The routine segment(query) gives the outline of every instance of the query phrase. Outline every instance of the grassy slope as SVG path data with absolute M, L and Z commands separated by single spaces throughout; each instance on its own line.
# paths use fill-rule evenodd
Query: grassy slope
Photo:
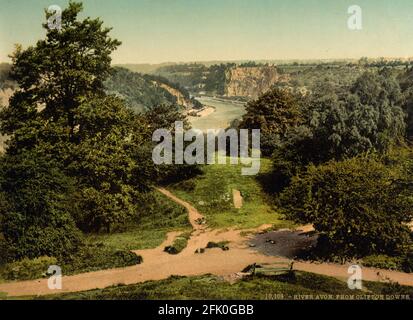
M 191 226 L 189 222 L 187 213 L 185 209 L 160 193 L 156 193 L 157 205 L 160 208 L 155 208 L 153 214 L 144 216 L 136 226 L 130 226 L 125 232 L 121 232 L 109 234 L 89 235 L 87 240 L 94 243 L 102 243 L 106 246 L 119 250 L 131 250 L 150 249 L 159 246 L 166 238 L 166 234 L 171 231 L 186 231 L 191 230 Z
M 366 289 L 362 291 L 355 291 L 348 289 L 346 283 L 333 278 L 302 272 L 296 272 L 294 276 L 257 276 L 244 279 L 233 284 L 224 281 L 218 277 L 209 275 L 194 277 L 172 277 L 166 280 L 156 281 L 151 281 L 140 284 L 125 286 L 119 286 L 103 289 L 44 297 L 46 299 L 89 300 L 109 300 L 113 299 L 130 300 L 154 300 L 171 299 L 175 300 L 186 299 L 204 300 L 221 299 L 227 300 L 236 299 L 244 300 L 253 299 L 294 299 L 294 295 L 313 295 L 314 299 L 318 295 L 331 295 L 330 299 L 338 298 L 335 295 L 393 294 L 394 292 L 413 295 L 413 287 L 402 287 L 389 284 L 375 284 L 367 282 L 364 283 Z
M 203 167 L 203 175 L 196 177 L 189 181 L 170 186 L 169 189 L 178 196 L 195 206 L 206 218 L 209 226 L 217 228 L 235 227 L 240 228 L 250 228 L 257 227 L 264 224 L 273 224 L 277 227 L 289 227 L 291 223 L 280 218 L 282 218 L 274 209 L 268 196 L 264 192 L 256 176 L 241 176 L 241 165 L 216 165 L 207 165 Z M 233 188 L 241 191 L 243 198 L 243 206 L 240 210 L 233 208 L 232 192 Z M 271 168 L 271 161 L 268 159 L 261 159 L 261 168 L 260 175 L 268 173 Z
M 148 249 L 158 247 L 166 238 L 166 234 L 170 231 L 180 230 L 185 231 L 192 230 L 188 218 L 186 210 L 163 195 L 156 191 L 152 208 L 143 208 L 146 212 L 143 216 L 138 225 L 129 226 L 124 232 L 116 232 L 109 234 L 93 234 L 85 235 L 85 244 L 87 245 L 67 262 L 59 261 L 56 263 L 61 266 L 64 274 L 68 275 L 113 268 L 129 266 L 137 263 L 135 254 L 128 252 L 131 250 Z M 35 260 L 31 260 L 23 265 L 21 262 L 17 268 L 22 270 L 17 273 L 11 270 L 17 267 L 12 264 L 0 266 L 0 283 L 5 281 L 5 279 L 24 280 L 40 278 L 47 270 L 49 264 L 45 261 L 44 265 L 35 264 Z

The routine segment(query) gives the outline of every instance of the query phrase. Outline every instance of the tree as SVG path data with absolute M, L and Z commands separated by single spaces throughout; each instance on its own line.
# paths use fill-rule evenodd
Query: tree
M 271 155 L 275 147 L 275 143 L 278 137 L 283 137 L 287 132 L 289 128 L 299 125 L 302 119 L 302 116 L 300 112 L 299 100 L 288 90 L 278 88 L 274 88 L 261 96 L 256 100 L 247 104 L 246 113 L 243 117 L 239 127 L 243 129 L 261 129 L 261 150 L 264 155 Z
M 35 45 L 24 50 L 18 46 L 13 56 L 12 75 L 19 85 L 19 89 L 12 98 L 9 106 L 0 115 L 2 132 L 11 136 L 6 155 L 15 156 L 28 154 L 40 154 L 48 161 L 53 161 L 64 174 L 74 179 L 79 187 L 76 193 L 76 211 L 72 212 L 78 226 L 85 231 L 98 231 L 102 229 L 109 231 L 114 224 L 127 222 L 133 214 L 137 214 L 134 201 L 136 193 L 145 187 L 134 183 L 146 183 L 145 179 L 134 178 L 131 174 L 140 174 L 133 157 L 133 137 L 140 133 L 132 131 L 137 128 L 135 115 L 117 98 L 105 94 L 104 82 L 111 72 L 111 54 L 121 43 L 108 37 L 111 29 L 103 27 L 102 20 L 87 18 L 83 20 L 77 19 L 83 7 L 80 3 L 70 2 L 68 8 L 62 11 L 62 30 L 50 30 L 45 23 L 46 37 Z
M 310 165 L 306 171 L 294 177 L 289 185 L 280 196 L 280 202 L 288 218 L 292 219 L 301 223 L 311 223 L 319 233 L 319 238 L 317 247 L 319 253 L 327 256 L 336 255 L 347 258 L 360 257 L 372 254 L 381 254 L 394 255 L 406 253 L 411 243 L 410 236 L 410 231 L 407 225 L 413 218 L 413 193 L 406 183 L 400 183 L 406 180 L 405 171 L 399 168 L 386 166 L 378 159 L 362 156 L 339 162 L 331 161 L 320 166 Z
M 181 108 L 175 105 L 157 105 L 148 109 L 148 111 L 141 115 L 146 128 L 148 136 L 143 144 L 136 142 L 135 145 L 140 147 L 135 150 L 135 157 L 141 165 L 142 172 L 146 172 L 147 176 L 153 181 L 164 183 L 176 182 L 193 176 L 200 173 L 199 167 L 196 165 L 183 164 L 179 165 L 173 164 L 169 164 L 155 165 L 152 159 L 152 152 L 154 147 L 157 143 L 152 142 L 152 133 L 159 129 L 165 129 L 171 132 L 173 139 L 173 145 L 175 141 L 174 137 L 175 133 L 175 122 L 182 122 L 184 130 L 192 129 L 186 115 L 182 112 Z M 189 144 L 189 142 L 185 142 L 185 144 Z
M 21 46 L 17 46 L 16 50 L 11 57 L 13 64 L 11 72 L 12 78 L 19 84 L 19 89 L 11 100 L 10 106 L 2 115 L 2 132 L 14 136 L 12 144 L 15 150 L 22 149 L 37 142 L 35 130 L 29 133 L 25 130 L 29 120 L 32 124 L 39 123 L 58 122 L 65 127 L 65 138 L 72 142 L 76 140 L 75 129 L 78 125 L 75 120 L 76 111 L 83 102 L 93 96 L 105 94 L 103 83 L 110 73 L 111 54 L 121 43 L 117 40 L 112 40 L 108 35 L 111 29 L 104 28 L 102 20 L 87 18 L 80 22 L 77 17 L 82 10 L 82 3 L 70 2 L 69 7 L 62 12 L 62 29 L 49 29 L 47 24 L 42 25 L 46 30 L 46 39 L 38 41 L 36 45 L 23 50 Z M 49 17 L 51 13 L 47 13 L 45 17 Z
M 407 116 L 407 120 L 406 135 L 409 140 L 413 141 L 413 68 L 409 68 L 401 75 L 400 84 L 402 90 L 403 98 L 403 108 Z
M 75 116 L 75 121 L 80 124 L 76 137 L 82 142 L 73 145 L 70 151 L 70 162 L 66 168 L 66 172 L 71 176 L 76 177 L 80 185 L 76 221 L 83 231 L 99 231 L 103 229 L 110 232 L 112 226 L 123 223 L 138 215 L 136 204 L 137 193 L 144 190 L 138 188 L 147 184 L 144 179 L 138 180 L 133 175 L 139 176 L 138 164 L 133 157 L 134 143 L 132 139 L 132 129 L 135 118 L 133 111 L 126 108 L 121 100 L 112 96 L 100 98 L 94 98 L 82 104 L 78 109 Z
M 1 254 L 7 256 L 6 260 L 19 259 L 25 257 L 33 258 L 43 256 L 61 257 L 75 252 L 81 243 L 81 236 L 71 215 L 75 183 L 72 179 L 63 174 L 58 165 L 36 152 L 26 152 L 15 156 L 6 155 L 0 159 L 0 192 L 1 196 L 0 207 L 0 231 L 3 235 L 7 250 Z
M 322 95 L 312 95 L 303 100 L 302 106 L 303 122 L 298 126 L 290 127 L 284 136 L 275 141 L 274 164 L 275 174 L 282 185 L 286 185 L 291 177 L 310 163 L 320 164 L 333 159 L 338 160 L 353 157 L 366 152 L 375 151 L 384 152 L 392 146 L 403 142 L 405 134 L 405 115 L 401 107 L 401 96 L 399 87 L 393 76 L 383 71 L 379 73 L 365 73 L 352 85 L 351 92 L 327 92 Z

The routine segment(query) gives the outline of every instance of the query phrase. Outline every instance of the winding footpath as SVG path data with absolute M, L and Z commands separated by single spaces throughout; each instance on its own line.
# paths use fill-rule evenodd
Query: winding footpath
M 242 236 L 241 232 L 246 230 L 227 229 L 223 230 L 211 230 L 204 224 L 197 223 L 204 217 L 195 208 L 188 203 L 178 198 L 165 189 L 157 189 L 162 193 L 187 209 L 190 222 L 194 230 L 186 248 L 179 255 L 171 255 L 164 252 L 165 246 L 172 244 L 174 239 L 181 232 L 172 232 L 167 235 L 167 239 L 158 247 L 153 249 L 133 251 L 143 257 L 143 263 L 131 267 L 112 269 L 80 274 L 71 276 L 64 276 L 62 280 L 63 290 L 49 290 L 46 279 L 6 283 L 0 284 L 0 291 L 11 297 L 28 296 L 37 296 L 99 289 L 121 284 L 126 285 L 139 283 L 151 280 L 159 280 L 166 279 L 172 275 L 189 276 L 212 274 L 223 277 L 228 280 L 235 279 L 241 270 L 254 263 L 269 265 L 290 262 L 286 258 L 268 256 L 258 252 L 248 246 L 248 237 Z M 302 262 L 297 261 L 293 264 L 295 270 L 305 271 L 335 277 L 345 281 L 349 276 L 347 272 L 348 265 Z M 363 268 L 363 279 L 370 281 L 381 281 L 388 279 L 404 285 L 413 286 L 413 274 L 369 268 Z M 230 250 L 224 251 L 218 248 L 206 250 L 204 254 L 195 254 L 196 249 L 205 248 L 209 241 L 219 242 L 228 240 Z M 266 229 L 271 226 L 264 225 L 259 228 L 250 231 L 258 232 Z M 304 227 L 303 231 L 307 231 Z

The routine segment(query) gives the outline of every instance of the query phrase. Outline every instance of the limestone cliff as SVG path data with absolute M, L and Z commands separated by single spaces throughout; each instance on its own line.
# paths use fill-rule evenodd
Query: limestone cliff
M 192 108 L 192 102 L 183 95 L 180 91 L 176 89 L 171 87 L 164 83 L 158 83 L 159 86 L 167 91 L 176 98 L 176 103 L 181 106 L 183 106 L 188 109 Z
M 275 83 L 284 82 L 289 80 L 287 75 L 279 74 L 277 68 L 273 66 L 258 66 L 256 67 L 234 67 L 226 71 L 226 86 L 225 95 L 228 97 L 239 97 L 256 98 L 271 88 Z
M 177 104 L 184 107 L 188 109 L 191 109 L 193 106 L 193 104 L 191 100 L 186 97 L 178 90 L 169 86 L 169 85 L 162 83 L 157 83 L 159 86 L 167 91 L 177 99 Z

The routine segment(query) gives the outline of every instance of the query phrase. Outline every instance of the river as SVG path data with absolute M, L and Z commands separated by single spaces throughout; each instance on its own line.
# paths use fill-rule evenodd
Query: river
M 199 129 L 205 132 L 209 129 L 226 129 L 234 119 L 239 119 L 246 113 L 245 108 L 245 104 L 238 101 L 223 100 L 211 97 L 201 97 L 196 99 L 206 106 L 210 106 L 215 108 L 215 112 L 212 113 L 203 117 L 188 117 L 194 129 Z

